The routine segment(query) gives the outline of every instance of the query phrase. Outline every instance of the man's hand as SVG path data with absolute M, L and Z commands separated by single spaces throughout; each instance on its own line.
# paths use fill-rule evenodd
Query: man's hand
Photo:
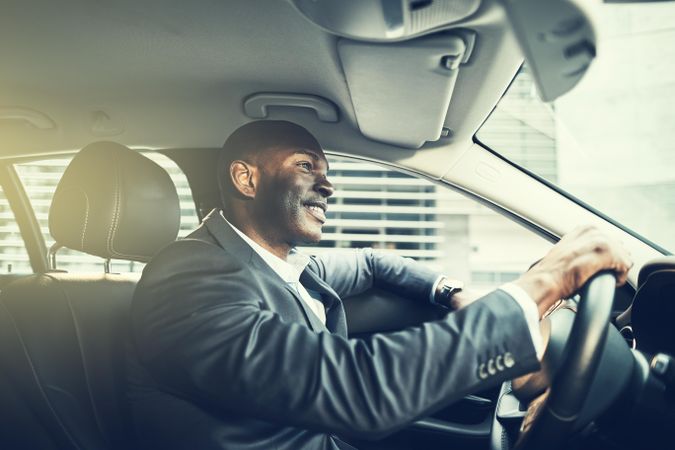
M 576 228 L 566 235 L 550 250 L 548 254 L 527 272 L 514 282 L 523 289 L 536 301 L 540 317 L 559 299 L 571 297 L 590 278 L 597 272 L 607 269 L 615 271 L 618 286 L 625 283 L 628 271 L 632 266 L 632 262 L 628 253 L 620 243 L 609 238 L 593 226 L 585 226 Z

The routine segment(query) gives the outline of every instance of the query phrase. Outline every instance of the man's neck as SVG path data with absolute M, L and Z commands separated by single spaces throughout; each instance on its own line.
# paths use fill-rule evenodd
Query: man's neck
M 262 228 L 248 220 L 238 217 L 237 214 L 230 214 L 223 210 L 223 215 L 228 222 L 248 237 L 266 250 L 273 254 L 284 261 L 288 261 L 288 256 L 292 248 L 290 245 L 284 243 L 282 244 L 276 243 L 259 230 Z

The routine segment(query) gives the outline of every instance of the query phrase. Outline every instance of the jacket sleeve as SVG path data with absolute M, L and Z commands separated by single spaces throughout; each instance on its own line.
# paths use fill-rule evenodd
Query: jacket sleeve
M 370 248 L 345 251 L 327 252 L 312 259 L 315 269 L 321 278 L 336 291 L 340 297 L 344 298 L 361 293 L 372 287 L 377 287 L 394 292 L 404 297 L 428 300 L 433 286 L 439 275 L 435 272 L 410 258 L 406 258 L 384 252 L 379 252 Z
M 347 339 L 327 333 L 316 333 L 301 324 L 287 322 L 266 308 L 260 298 L 261 293 L 246 266 L 222 255 L 222 250 L 204 243 L 183 243 L 169 248 L 147 267 L 135 295 L 132 311 L 134 339 L 141 362 L 155 379 L 170 391 L 203 405 L 293 426 L 370 438 L 385 435 L 470 393 L 536 369 L 538 364 L 523 315 L 515 301 L 502 291 L 494 292 L 481 301 L 439 320 L 397 332 L 374 335 L 366 339 Z M 485 362 L 508 352 L 512 365 L 485 377 Z

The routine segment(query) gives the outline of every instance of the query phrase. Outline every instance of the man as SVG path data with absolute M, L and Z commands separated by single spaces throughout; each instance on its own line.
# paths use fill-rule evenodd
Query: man
M 319 241 L 332 186 L 326 177 L 328 164 L 319 143 L 303 128 L 284 121 L 261 121 L 244 125 L 227 138 L 218 167 L 224 210 L 212 212 L 192 235 L 167 247 L 146 267 L 136 292 L 132 309 L 134 342 L 138 360 L 132 367 L 132 406 L 141 441 L 147 448 L 214 449 L 352 449 L 339 436 L 375 437 L 387 434 L 470 393 L 537 369 L 539 339 L 536 320 L 559 298 L 570 296 L 593 274 L 603 268 L 615 269 L 621 284 L 631 263 L 623 251 L 589 227 L 562 239 L 545 258 L 518 280 L 437 321 L 402 331 L 375 335 L 366 339 L 348 339 L 341 298 L 364 291 L 374 285 L 420 301 L 450 299 L 457 305 L 471 300 L 453 296 L 443 278 L 410 260 L 366 250 L 311 259 L 294 252 L 295 245 Z M 485 363 L 498 361 L 496 370 Z

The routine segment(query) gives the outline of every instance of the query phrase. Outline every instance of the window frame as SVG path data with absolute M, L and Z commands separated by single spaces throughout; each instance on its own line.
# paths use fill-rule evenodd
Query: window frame
M 40 226 L 29 198 L 14 166 L 18 161 L 34 159 L 32 158 L 5 159 L 0 166 L 0 187 L 2 187 L 13 215 L 16 222 L 26 250 L 33 273 L 44 273 L 48 270 L 46 245 L 40 229 Z

